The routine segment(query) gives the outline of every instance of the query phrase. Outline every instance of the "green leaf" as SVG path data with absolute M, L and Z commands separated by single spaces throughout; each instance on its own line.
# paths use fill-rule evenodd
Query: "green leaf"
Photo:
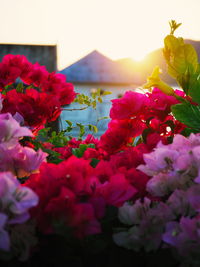
M 164 40 L 165 49 L 169 50 L 171 53 L 175 53 L 180 46 L 181 45 L 185 44 L 184 43 L 182 37 L 181 39 L 179 38 L 174 37 L 176 36 L 171 35 L 167 35 Z M 171 58 L 167 58 L 168 61 Z
M 99 87 L 97 90 L 97 96 L 101 96 L 101 89 Z
M 145 144 L 147 140 L 146 141 L 148 134 L 152 132 L 152 129 L 150 128 L 148 128 L 144 130 L 142 134 L 142 138 L 144 142 Z
M 72 126 L 72 122 L 68 120 L 65 120 L 66 123 L 71 127 Z
M 33 88 L 33 85 L 30 85 L 26 87 L 26 90 L 29 90 Z
M 169 23 L 171 31 L 171 32 L 169 33 L 173 35 L 175 31 L 182 23 L 176 23 L 176 21 L 175 20 L 171 20 Z
M 94 100 L 95 99 L 97 95 L 96 93 L 92 93 L 91 96 Z
M 197 73 L 198 73 L 199 68 L 198 61 L 198 57 L 197 53 L 192 45 L 188 44 L 185 44 L 182 38 L 176 38 L 176 37 L 172 35 L 168 35 L 164 40 L 165 47 L 163 51 L 164 56 L 166 60 L 166 62 L 168 66 L 168 72 L 172 77 L 176 79 L 179 84 L 183 89 L 186 94 L 188 94 L 188 91 L 191 85 L 191 77 L 192 77 Z
M 95 148 L 95 144 L 91 143 L 92 144 L 88 144 L 87 147 L 88 148 Z
M 72 150 L 72 154 L 79 158 L 81 158 L 88 147 L 86 144 L 80 144 L 79 148 L 73 148 Z
M 190 78 L 188 93 L 192 98 L 193 101 L 199 104 L 200 104 L 200 76 L 198 75 L 194 75 L 191 77 Z
M 12 88 L 13 84 L 8 84 L 10 85 L 7 85 L 4 87 L 6 91 Z
M 59 158 L 60 154 L 60 153 L 57 152 L 50 149 L 47 149 L 43 148 L 43 151 L 49 154 L 48 157 L 48 162 L 56 164 L 58 164 L 63 161 L 63 160 Z
M 76 123 L 76 124 L 79 128 L 79 137 L 82 137 L 85 133 L 85 126 L 80 123 Z
M 182 103 L 182 104 L 173 105 L 171 108 L 172 112 L 176 119 L 189 127 L 193 128 L 195 130 L 200 130 L 200 108 L 199 106 L 195 106 L 191 104 Z
M 50 130 L 49 126 L 48 128 L 41 129 L 38 133 L 37 138 L 37 140 L 43 142 L 47 141 L 48 137 L 48 134 Z
M 98 128 L 94 125 L 91 125 L 91 130 L 95 133 L 99 132 L 98 131 Z
M 80 143 L 79 148 L 73 148 L 72 150 L 72 154 L 79 158 L 81 158 L 86 150 L 88 149 L 86 148 L 95 148 L 95 144 L 81 144 Z
M 24 87 L 23 83 L 18 83 L 17 88 L 16 86 L 16 91 L 19 92 L 23 92 Z
M 90 124 L 88 124 L 88 126 L 89 130 L 95 133 L 99 132 L 98 131 L 98 130 L 97 126 Z
M 94 109 L 96 109 L 97 104 L 96 101 L 93 101 L 91 104 Z
M 103 91 L 102 96 L 104 96 L 112 94 L 112 92 L 108 91 Z
M 187 137 L 192 133 L 197 133 L 200 131 L 189 128 L 185 128 L 181 133 L 182 135 Z
M 68 132 L 71 132 L 73 128 L 69 126 L 69 127 L 66 128 L 67 133 Z
M 98 97 L 98 102 L 100 103 L 104 102 L 103 101 L 101 97 Z
M 100 160 L 96 159 L 97 158 L 92 158 L 92 160 L 91 160 L 90 164 L 94 169 L 96 167 Z
M 51 135 L 51 137 L 56 137 L 56 131 L 53 131 Z

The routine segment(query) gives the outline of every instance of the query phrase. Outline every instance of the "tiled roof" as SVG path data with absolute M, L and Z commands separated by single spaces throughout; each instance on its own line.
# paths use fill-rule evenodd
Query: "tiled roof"
M 77 83 L 90 83 L 123 84 L 139 84 L 139 77 L 134 73 L 133 69 L 127 69 L 124 65 L 119 62 L 112 60 L 95 50 L 78 61 L 59 72 L 67 76 L 67 81 Z

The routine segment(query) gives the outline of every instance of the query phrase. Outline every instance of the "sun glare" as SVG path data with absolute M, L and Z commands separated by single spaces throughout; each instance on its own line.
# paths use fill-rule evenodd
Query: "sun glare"
M 132 60 L 137 62 L 141 62 L 141 61 L 145 60 L 146 56 L 146 53 L 145 52 L 141 53 L 143 52 L 136 54 L 132 56 L 131 57 Z
M 168 21 L 174 19 L 184 24 L 178 31 L 179 36 L 185 37 L 183 33 L 188 33 L 187 38 L 199 39 L 199 16 L 200 0 L 185 1 L 181 0 L 170 0 L 166 1 L 154 0 L 149 1 L 145 0 L 108 0 L 56 0 L 58 1 L 50 0 L 18 0 L 3 0 L 3 5 L 1 9 L 0 25 L 4 25 L 1 30 L 0 38 L 0 42 L 5 43 L 58 43 L 58 48 L 59 60 L 58 67 L 62 68 L 94 50 L 98 51 L 113 59 L 125 58 L 129 57 L 138 62 L 142 61 L 148 53 L 163 46 L 163 38 L 169 31 Z M 30 20 L 30 16 L 34 16 L 37 12 L 38 17 L 43 17 L 43 20 Z M 19 17 L 18 15 L 22 7 L 24 11 Z M 7 20 L 7 14 L 10 14 L 11 19 Z M 10 2 L 12 2 L 12 8 L 10 8 Z M 103 13 L 103 20 L 101 18 Z

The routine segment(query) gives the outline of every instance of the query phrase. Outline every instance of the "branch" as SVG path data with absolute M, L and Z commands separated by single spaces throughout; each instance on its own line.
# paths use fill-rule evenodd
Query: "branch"
M 69 111 L 79 111 L 84 110 L 88 108 L 88 106 L 80 108 L 67 109 L 63 108 L 62 109 L 62 110 Z

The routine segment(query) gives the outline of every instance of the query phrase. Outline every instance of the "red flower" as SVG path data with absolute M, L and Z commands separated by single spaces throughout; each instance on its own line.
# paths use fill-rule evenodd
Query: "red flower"
M 149 105 L 145 114 L 145 118 L 147 119 L 153 116 L 154 117 L 156 117 L 162 120 L 164 120 L 167 115 L 171 112 L 171 106 L 180 102 L 173 96 L 169 96 L 163 93 L 160 89 L 156 88 L 154 88 L 152 92 L 147 94 L 149 99 Z M 177 89 L 176 93 L 178 91 Z
M 131 139 L 133 137 L 135 137 L 141 134 L 146 127 L 146 126 L 141 120 L 135 119 L 131 119 L 127 120 L 113 120 L 109 123 L 108 128 L 108 130 L 102 135 L 100 139 L 99 146 L 101 148 L 110 154 L 111 154 L 123 149 Z
M 88 160 L 80 159 L 73 156 L 57 165 L 53 164 L 42 164 L 40 170 L 40 174 L 31 175 L 29 179 L 26 181 L 25 185 L 33 189 L 38 195 L 40 200 L 39 205 L 32 210 L 32 215 L 36 220 L 41 231 L 47 233 L 53 231 L 53 223 L 56 221 L 63 221 L 67 226 L 72 228 L 76 236 L 81 237 L 90 234 L 95 234 L 101 231 L 99 219 L 100 219 L 104 216 L 106 205 L 120 206 L 126 201 L 133 198 L 137 191 L 130 183 L 122 173 L 116 174 L 108 167 L 111 163 L 107 162 L 103 162 L 107 165 L 108 173 L 103 179 L 100 167 L 96 169 L 91 167 Z
M 8 68 L 17 68 L 18 70 L 18 76 L 16 77 L 21 77 L 22 81 L 23 79 L 23 78 L 28 76 L 31 71 L 32 73 L 33 68 L 33 64 L 29 62 L 25 56 L 21 55 L 15 55 L 9 54 L 5 56 L 4 57 L 2 63 L 4 64 L 8 64 L 6 65 L 10 67 Z
M 124 202 L 131 199 L 137 191 L 134 187 L 130 185 L 130 183 L 126 180 L 124 175 L 122 174 L 116 174 L 110 177 L 108 182 L 105 182 L 97 187 L 97 195 L 103 196 L 107 204 L 115 206 L 119 206 L 123 205 Z
M 25 125 L 29 126 L 33 128 L 37 128 L 44 125 L 47 122 L 55 120 L 59 116 L 61 111 L 59 102 L 57 98 L 52 96 L 45 93 L 40 93 L 34 89 L 30 89 L 23 93 L 19 93 L 14 90 L 9 91 L 4 97 L 3 106 L 2 112 L 10 112 L 13 116 L 17 111 L 24 119 Z
M 47 79 L 43 80 L 41 83 L 41 87 L 43 91 L 51 94 L 54 95 L 58 96 L 59 99 L 61 103 L 61 105 L 66 105 L 71 103 L 74 99 L 76 95 L 74 91 L 74 88 L 72 84 L 66 82 L 66 78 L 63 74 L 59 74 L 54 72 L 50 73 L 49 72 Z
M 141 113 L 143 113 L 143 109 L 148 105 L 148 99 L 146 95 L 140 93 L 129 91 L 127 91 L 123 97 L 119 99 L 116 99 L 112 100 L 112 107 L 110 111 L 110 115 L 111 119 L 128 119 L 132 117 L 137 116 Z
M 49 74 L 45 66 L 41 66 L 37 63 L 36 63 L 32 65 L 32 67 L 29 72 L 26 73 L 26 76 L 24 73 L 22 80 L 27 84 L 32 84 L 37 87 L 41 88 L 42 84 L 45 80 L 47 80 Z
M 54 72 L 50 73 L 47 71 L 45 66 L 41 66 L 37 63 L 33 64 L 28 61 L 25 56 L 17 55 L 6 55 L 3 59 L 2 63 L 0 63 L 0 88 L 4 88 L 5 85 L 11 84 L 15 82 L 18 77 L 25 83 L 29 85 L 33 85 L 42 91 L 51 96 L 58 99 L 61 105 L 66 105 L 71 103 L 74 99 L 76 94 L 75 94 L 73 85 L 71 83 L 67 83 L 65 76 L 61 74 L 57 74 Z
M 19 76 L 21 72 L 19 68 L 14 67 L 10 67 L 8 64 L 0 63 L 0 88 L 3 89 L 4 87 L 4 86 L 14 83 L 17 77 L 19 77 Z

